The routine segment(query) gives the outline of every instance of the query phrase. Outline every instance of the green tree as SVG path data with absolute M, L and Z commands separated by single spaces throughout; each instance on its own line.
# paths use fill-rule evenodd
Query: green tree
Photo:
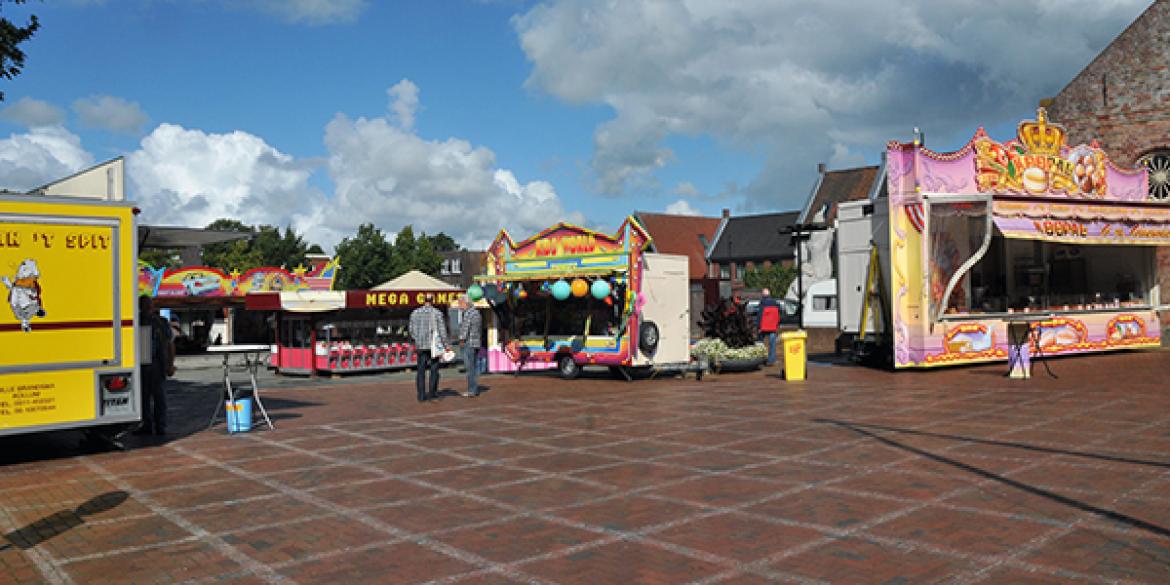
M 324 254 L 323 248 L 318 244 L 313 244 L 308 247 L 307 254 Z
M 797 274 L 796 269 L 776 264 L 766 268 L 753 268 L 746 271 L 744 275 L 744 287 L 751 289 L 769 288 L 774 297 L 783 297 Z
M 262 225 L 258 228 L 251 247 L 258 253 L 261 265 L 268 266 L 282 266 L 290 270 L 306 264 L 306 257 L 309 247 L 301 235 L 298 234 L 288 225 L 282 234 L 280 228 L 266 225 Z
M 457 251 L 461 249 L 457 242 L 450 235 L 440 232 L 437 234 L 424 237 L 429 240 L 434 251 L 440 253 Z
M 207 266 L 225 271 L 238 270 L 242 272 L 261 266 L 262 260 L 259 255 L 253 248 L 250 239 L 243 239 L 229 242 L 210 244 L 203 247 L 202 251 L 203 263 Z M 254 233 L 254 228 L 234 219 L 221 218 L 214 221 L 205 228 L 209 230 L 245 233 L 250 234 Z
M 336 287 L 341 290 L 358 289 L 367 289 L 395 276 L 395 249 L 388 241 L 384 233 L 369 222 L 360 226 L 354 238 L 345 238 L 337 245 L 336 252 L 341 268 L 338 272 Z
M 31 14 L 28 23 L 23 26 L 18 26 L 7 18 L 0 18 L 0 77 L 11 80 L 22 72 L 26 56 L 19 46 L 33 36 L 40 26 L 37 16 Z M 25 4 L 27 0 L 9 0 L 15 5 Z M 4 93 L 0 91 L 0 100 L 4 100 Z

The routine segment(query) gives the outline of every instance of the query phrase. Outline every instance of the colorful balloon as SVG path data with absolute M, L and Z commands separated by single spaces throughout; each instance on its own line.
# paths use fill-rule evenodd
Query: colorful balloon
M 528 297 L 528 293 L 526 289 L 522 288 L 520 288 L 518 292 L 518 297 L 523 300 L 527 298 Z
M 480 285 L 476 284 L 472 284 L 467 291 L 468 298 L 473 302 L 478 301 L 483 298 L 484 294 L 484 290 Z
M 610 284 L 606 280 L 598 279 L 591 284 L 590 291 L 594 298 L 600 300 L 609 297 L 612 291 Z
M 573 280 L 571 284 L 571 292 L 574 297 L 581 298 L 585 296 L 589 293 L 589 285 L 585 280 L 577 278 Z
M 559 280 L 551 285 L 551 291 L 554 298 L 560 301 L 564 301 L 570 297 L 572 293 L 572 288 L 570 284 L 563 280 Z

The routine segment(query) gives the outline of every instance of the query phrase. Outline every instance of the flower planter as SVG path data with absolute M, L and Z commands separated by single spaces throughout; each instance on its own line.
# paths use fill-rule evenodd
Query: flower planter
M 766 360 L 765 358 L 753 358 L 751 359 L 725 360 L 712 361 L 712 370 L 719 373 L 725 373 L 754 371 L 760 368 Z

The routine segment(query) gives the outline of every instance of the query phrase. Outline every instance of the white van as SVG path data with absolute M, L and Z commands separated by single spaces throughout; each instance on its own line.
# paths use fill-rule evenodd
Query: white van
M 805 293 L 803 320 L 802 327 L 807 328 L 838 328 L 838 311 L 837 282 L 835 278 L 822 281 L 813 283 Z

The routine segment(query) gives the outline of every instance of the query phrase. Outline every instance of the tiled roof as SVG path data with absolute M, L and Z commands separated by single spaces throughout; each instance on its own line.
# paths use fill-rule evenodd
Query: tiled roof
M 861 200 L 867 198 L 879 171 L 878 165 L 857 168 L 828 171 L 823 174 L 821 181 L 809 204 L 806 208 L 808 215 L 804 221 L 811 222 L 817 213 L 827 205 L 829 207 L 825 220 L 830 226 L 835 218 L 837 205 L 843 202 Z
M 798 211 L 746 216 L 731 216 L 715 243 L 710 257 L 711 261 L 720 263 L 790 259 L 794 257 L 794 251 L 789 236 L 780 234 L 779 230 L 783 227 L 795 224 L 799 215 Z
M 707 269 L 704 246 L 699 236 L 705 237 L 708 243 L 713 240 L 721 220 L 717 217 L 690 216 L 640 212 L 636 212 L 637 217 L 650 234 L 655 250 L 662 253 L 685 255 L 689 257 L 689 271 L 691 279 L 699 279 L 705 276 Z

